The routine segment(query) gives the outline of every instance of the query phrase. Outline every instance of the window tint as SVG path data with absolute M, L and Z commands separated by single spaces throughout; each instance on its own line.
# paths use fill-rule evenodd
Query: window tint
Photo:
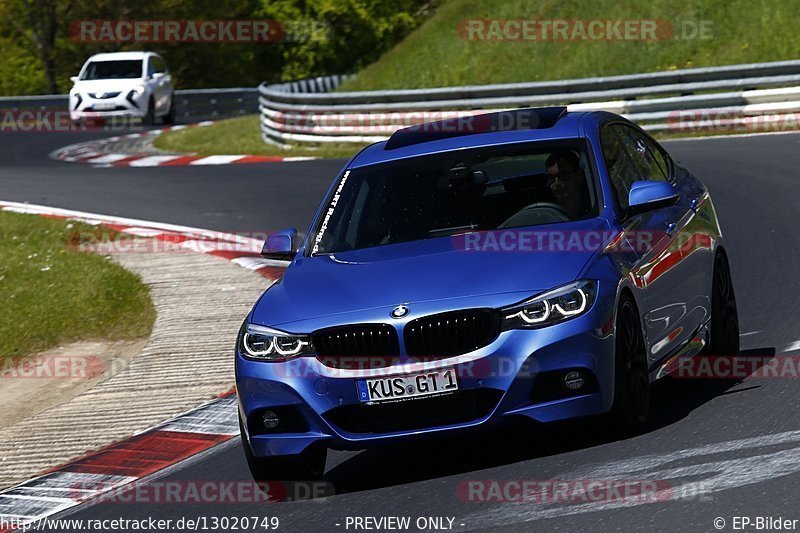
M 628 206 L 628 197 L 631 185 L 634 181 L 643 180 L 669 181 L 669 165 L 665 155 L 650 139 L 633 128 L 619 124 L 612 124 L 604 128 L 601 134 L 601 143 L 610 179 L 616 195 L 619 206 L 626 210 Z
M 596 216 L 598 211 L 594 187 L 595 179 L 583 142 L 577 140 L 519 146 L 471 149 L 421 156 L 357 168 L 350 171 L 327 215 L 318 222 L 316 241 L 311 253 L 334 253 L 419 240 L 446 237 L 472 231 L 483 231 L 561 223 Z
M 120 79 L 133 79 L 142 77 L 142 60 L 117 60 L 115 61 L 94 61 L 88 64 L 81 78 L 83 80 Z
M 649 151 L 665 177 L 670 180 L 670 166 L 668 157 L 662 148 L 650 138 L 645 137 L 645 138 Z
M 631 141 L 621 130 L 621 125 L 608 125 L 601 131 L 601 145 L 609 177 L 617 199 L 618 204 L 623 210 L 628 208 L 628 197 L 632 183 L 642 179 L 640 170 L 631 159 L 627 146 Z
M 647 138 L 638 131 L 629 127 L 621 126 L 620 130 L 623 136 L 627 138 L 626 146 L 635 164 L 638 168 L 643 180 L 667 181 L 666 165 L 658 162 L 654 154 L 652 145 Z

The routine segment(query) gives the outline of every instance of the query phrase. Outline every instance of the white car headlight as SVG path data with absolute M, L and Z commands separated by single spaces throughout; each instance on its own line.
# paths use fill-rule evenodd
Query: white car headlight
M 131 95 L 141 96 L 142 95 L 146 92 L 146 88 L 143 86 L 137 86 L 131 91 Z
M 595 281 L 589 280 L 581 280 L 544 293 L 528 300 L 502 310 L 502 330 L 517 329 L 528 329 L 549 326 L 584 314 L 593 306 L 597 292 L 597 285 Z
M 310 338 L 306 335 L 296 335 L 253 324 L 245 324 L 241 336 L 241 345 L 244 355 L 252 359 L 271 361 L 282 361 L 297 357 L 314 354 Z

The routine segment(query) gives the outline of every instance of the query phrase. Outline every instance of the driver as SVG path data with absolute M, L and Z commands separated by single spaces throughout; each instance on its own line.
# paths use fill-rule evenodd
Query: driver
M 590 209 L 590 201 L 588 197 L 585 177 L 580 165 L 579 157 L 573 152 L 565 150 L 552 153 L 547 159 L 545 165 L 548 176 L 548 187 L 556 201 L 572 219 L 579 219 L 584 217 Z

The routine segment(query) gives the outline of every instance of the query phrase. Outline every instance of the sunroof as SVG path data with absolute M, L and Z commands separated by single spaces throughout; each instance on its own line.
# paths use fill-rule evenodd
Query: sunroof
M 506 131 L 541 129 L 553 127 L 567 112 L 567 107 L 528 108 L 456 118 L 420 124 L 399 130 L 392 135 L 385 146 L 385 150 L 391 150 L 423 143 L 475 134 Z

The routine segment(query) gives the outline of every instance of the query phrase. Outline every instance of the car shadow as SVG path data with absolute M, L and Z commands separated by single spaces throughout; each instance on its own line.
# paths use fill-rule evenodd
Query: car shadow
M 628 438 L 615 431 L 606 417 L 600 416 L 547 424 L 513 423 L 498 428 L 477 433 L 462 434 L 366 450 L 335 466 L 326 473 L 325 480 L 333 485 L 337 494 L 371 490 L 497 467 L 605 444 Z M 743 380 L 717 379 L 678 379 L 666 378 L 655 384 L 651 396 L 651 416 L 643 434 L 678 422 L 694 410 L 718 396 L 748 391 L 759 386 L 730 391 Z M 764 357 L 764 364 L 776 353 L 774 347 L 743 351 L 742 355 Z

